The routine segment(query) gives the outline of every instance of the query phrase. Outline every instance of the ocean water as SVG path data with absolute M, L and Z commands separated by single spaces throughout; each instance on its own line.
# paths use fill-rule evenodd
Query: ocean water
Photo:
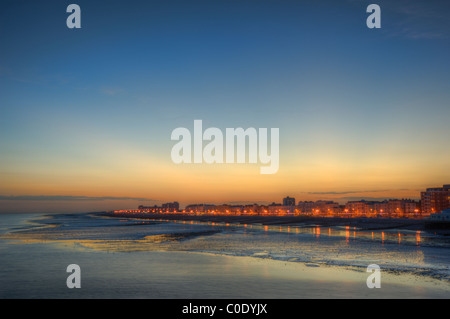
M 446 237 L 420 232 L 393 230 L 382 232 L 365 232 L 353 228 L 273 226 L 161 221 L 102 217 L 94 214 L 2 214 L 0 218 L 0 298 L 294 298 L 373 297 L 377 298 L 418 297 L 450 298 L 450 240 Z M 366 287 L 366 267 L 371 264 L 379 265 L 384 276 L 383 288 L 375 291 Z M 66 269 L 72 263 L 81 267 L 82 289 L 67 289 L 66 280 L 69 274 Z

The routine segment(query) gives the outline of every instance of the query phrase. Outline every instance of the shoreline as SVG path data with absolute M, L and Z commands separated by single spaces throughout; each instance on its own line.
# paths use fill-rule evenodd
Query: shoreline
M 8 259 L 7 269 L 12 269 L 24 263 L 32 269 L 36 260 L 42 260 L 42 280 L 46 286 L 33 286 L 31 290 L 24 283 L 35 278 L 36 272 L 23 272 L 19 276 L 11 278 L 4 276 L 0 293 L 22 297 L 37 296 L 72 298 L 127 298 L 131 297 L 150 298 L 182 298 L 186 296 L 200 298 L 271 298 L 293 299 L 302 298 L 367 298 L 371 299 L 390 298 L 434 298 L 445 299 L 449 293 L 448 282 L 439 278 L 402 270 L 391 270 L 382 265 L 381 289 L 369 289 L 366 284 L 369 274 L 364 267 L 353 265 L 339 265 L 311 262 L 294 262 L 270 258 L 260 258 L 255 255 L 229 255 L 218 252 L 190 250 L 188 246 L 186 250 L 146 250 L 122 253 L 88 247 L 79 248 L 79 239 L 74 241 L 57 238 L 55 243 L 46 239 L 41 242 L 27 243 L 5 243 L 6 251 L 17 257 L 17 250 L 24 259 Z M 65 272 L 61 272 L 61 263 L 66 266 L 66 260 L 75 261 L 82 266 L 87 276 L 83 282 L 83 289 L 75 292 L 60 287 L 60 282 L 66 282 Z M 231 218 L 235 222 L 261 222 L 256 216 L 232 216 L 245 218 Z M 272 216 L 262 221 L 266 223 L 274 222 L 283 223 L 287 219 Z M 221 216 L 186 216 L 208 218 Z M 107 214 L 98 212 L 92 214 L 103 216 Z M 155 219 L 154 215 L 144 217 Z M 11 288 L 19 286 L 27 289 Z
M 428 220 L 422 219 L 392 218 L 376 218 L 356 217 L 352 218 L 334 217 L 319 217 L 297 216 L 244 216 L 206 215 L 197 215 L 177 214 L 173 213 L 169 214 L 149 213 L 125 213 L 104 212 L 100 213 L 93 213 L 97 215 L 118 218 L 127 218 L 176 221 L 189 221 L 240 224 L 257 224 L 267 226 L 275 225 L 284 226 L 293 226 L 314 227 L 318 226 L 325 227 L 355 227 L 360 230 L 373 231 L 380 231 L 392 229 L 397 229 L 426 232 L 444 236 L 450 236 L 450 224 L 435 225 Z

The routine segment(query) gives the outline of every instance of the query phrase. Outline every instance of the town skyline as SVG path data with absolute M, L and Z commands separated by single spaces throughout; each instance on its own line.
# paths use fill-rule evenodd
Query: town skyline
M 343 205 L 333 201 L 322 200 L 312 201 L 298 201 L 297 203 L 295 198 L 288 196 L 282 199 L 282 203 L 271 202 L 271 204 L 251 203 L 232 204 L 224 203 L 219 205 L 207 203 L 188 204 L 183 209 L 177 201 L 150 206 L 141 205 L 135 210 L 116 210 L 115 213 L 168 213 L 238 215 L 276 215 L 280 216 L 297 215 L 311 215 L 333 217 L 341 216 L 352 217 L 399 217 L 420 218 L 430 216 L 431 214 L 440 213 L 445 210 L 450 208 L 450 184 L 445 184 L 441 187 L 430 187 L 420 193 L 420 200 L 418 201 L 411 199 L 386 199 L 382 201 L 378 200 L 360 200 L 348 201 Z
M 84 212 L 100 210 L 112 211 L 115 210 L 131 210 L 136 206 L 159 207 L 170 201 L 170 197 L 158 200 L 146 197 L 99 196 L 97 197 L 73 195 L 54 195 L 50 196 L 44 195 L 0 195 L 0 200 L 1 206 L 0 213 L 11 212 Z M 292 192 L 287 197 L 293 196 L 292 200 L 296 201 L 294 206 L 301 202 L 305 203 L 324 202 L 329 202 L 343 207 L 352 202 L 381 202 L 403 200 L 416 202 L 419 206 L 425 190 L 440 188 L 440 186 L 434 186 L 412 191 L 408 189 L 406 194 L 413 194 L 413 196 L 395 196 L 396 192 L 382 191 L 386 196 L 378 197 L 363 196 L 331 197 L 323 196 L 327 194 L 337 196 L 341 195 L 358 194 L 365 195 L 381 191 L 353 192 L 307 192 L 306 196 L 301 193 Z M 274 200 L 241 200 L 205 201 L 200 198 L 196 200 L 186 200 L 177 202 L 180 207 L 185 207 L 191 205 L 214 205 L 218 206 L 223 205 L 238 206 L 253 205 L 268 206 L 279 203 L 280 196 L 273 195 L 269 197 Z M 70 205 L 70 209 L 65 211 L 62 207 Z M 449 187 L 449 184 L 443 184 L 443 187 Z M 450 204 L 450 197 L 447 199 Z M 34 206 L 34 210 L 29 208 Z M 82 206 L 81 210 L 77 208 Z

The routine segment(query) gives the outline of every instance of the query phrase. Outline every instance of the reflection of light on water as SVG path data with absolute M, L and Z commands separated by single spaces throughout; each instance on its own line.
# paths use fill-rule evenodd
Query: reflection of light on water
M 345 235 L 347 244 L 349 242 L 349 238 L 350 234 L 349 230 L 349 226 L 346 226 L 346 230 Z
M 422 232 L 418 231 L 416 233 L 416 242 L 418 246 L 420 246 L 421 238 L 420 233 Z
M 350 229 L 352 229 L 352 240 L 363 239 L 370 239 L 373 241 L 378 241 L 382 244 L 389 242 L 394 242 L 400 245 L 405 245 L 412 244 L 417 245 L 421 244 L 421 233 L 411 232 L 406 231 L 405 233 L 385 231 L 369 231 L 361 230 L 356 227 L 350 226 L 336 227 L 328 227 L 328 233 L 329 237 L 345 237 L 345 241 L 349 244 L 350 234 Z M 279 232 L 293 235 L 300 234 L 311 234 L 316 238 L 320 238 L 320 226 L 318 225 L 311 226 L 307 225 L 277 225 L 249 224 L 208 222 L 194 221 L 169 221 L 172 223 L 188 223 L 198 225 L 208 225 L 214 227 L 241 227 L 250 228 L 263 231 L 266 233 L 271 232 Z

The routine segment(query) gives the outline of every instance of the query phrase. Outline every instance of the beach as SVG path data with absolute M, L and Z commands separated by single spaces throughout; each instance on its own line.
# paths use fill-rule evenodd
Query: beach
M 427 245 L 424 237 L 423 246 L 417 246 L 413 236 L 399 245 L 386 237 L 384 243 L 366 238 L 352 232 L 348 238 L 337 230 L 328 233 L 322 225 L 319 235 L 316 227 L 295 232 L 292 226 L 276 226 L 267 230 L 261 225 L 228 225 L 216 222 L 184 221 L 159 221 L 124 218 L 101 217 L 96 214 L 59 214 L 46 216 L 37 214 L 22 217 L 7 215 L 9 222 L 4 222 L 0 235 L 1 269 L 0 276 L 0 298 L 146 298 L 150 299 L 231 298 L 266 298 L 273 299 L 324 298 L 449 298 L 450 286 L 445 274 L 448 269 L 448 245 Z M 368 277 L 367 264 L 378 262 L 381 268 L 381 289 L 369 289 L 365 283 Z M 81 289 L 68 289 L 66 285 L 67 274 L 66 267 L 70 264 L 78 264 L 81 269 Z

